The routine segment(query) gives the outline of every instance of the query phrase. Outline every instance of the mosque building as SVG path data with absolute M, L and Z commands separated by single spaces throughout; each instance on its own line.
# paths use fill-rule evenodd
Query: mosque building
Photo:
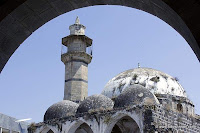
M 105 86 L 101 94 L 88 96 L 88 65 L 92 59 L 92 52 L 87 50 L 92 46 L 92 39 L 91 39 L 85 35 L 85 31 L 86 27 L 81 24 L 77 16 L 75 23 L 69 27 L 70 31 L 70 35 L 62 39 L 62 43 L 64 47 L 67 47 L 67 52 L 65 52 L 61 55 L 61 59 L 65 66 L 65 79 L 64 100 L 61 101 L 54 104 L 48 108 L 44 116 L 44 121 L 39 123 L 30 125 L 28 129 L 28 133 L 200 133 L 200 116 L 194 113 L 194 105 L 187 96 L 187 95 L 183 87 L 179 84 L 178 79 L 160 71 L 149 68 L 142 68 L 140 67 L 122 72 L 110 80 Z

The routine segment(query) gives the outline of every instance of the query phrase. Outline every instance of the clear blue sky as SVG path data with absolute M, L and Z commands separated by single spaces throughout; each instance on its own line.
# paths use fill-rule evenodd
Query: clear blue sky
M 125 70 L 137 67 L 138 61 L 141 65 L 141 67 L 147 67 L 156 69 L 165 72 L 174 77 L 178 77 L 182 86 L 184 87 L 189 97 L 194 103 L 196 107 L 196 113 L 200 114 L 200 99 L 199 95 L 200 91 L 199 85 L 200 73 L 200 64 L 198 60 L 188 44 L 176 31 L 167 24 L 158 18 L 145 12 L 130 8 L 118 6 L 93 6 L 72 11 L 56 18 L 47 23 L 36 31 L 28 38 L 24 42 L 17 50 L 10 59 L 3 70 L 0 77 L 0 89 L 1 93 L 0 102 L 0 112 L 20 119 L 25 118 L 32 118 L 32 121 L 39 122 L 43 120 L 43 116 L 47 108 L 53 104 L 63 99 L 64 87 L 64 64 L 60 61 L 61 47 L 61 38 L 69 35 L 68 26 L 74 23 L 76 16 L 79 16 L 81 23 L 86 26 L 86 35 L 93 39 L 93 59 L 91 64 L 89 64 L 89 95 L 101 93 L 105 85 L 112 77 Z

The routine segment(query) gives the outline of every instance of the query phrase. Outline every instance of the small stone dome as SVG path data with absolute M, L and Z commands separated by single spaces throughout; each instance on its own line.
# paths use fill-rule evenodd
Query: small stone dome
M 93 111 L 103 110 L 112 109 L 114 105 L 113 101 L 109 98 L 105 96 L 100 94 L 101 95 L 93 95 L 88 97 L 83 101 L 82 101 L 77 110 L 77 113 L 81 113 Z
M 182 86 L 179 84 L 178 79 L 171 76 L 167 74 L 157 70 L 149 68 L 134 68 L 136 69 L 131 69 L 126 71 L 119 74 L 113 78 L 106 84 L 102 93 L 104 95 L 112 99 L 113 98 L 114 98 L 121 94 L 128 86 L 136 84 L 139 84 L 143 86 L 154 94 L 167 94 L 184 97 L 187 97 L 186 93 Z
M 65 100 L 61 101 L 57 103 L 56 103 L 49 107 L 45 113 L 44 117 L 44 121 L 45 121 L 57 118 L 65 117 L 70 115 L 74 115 L 78 107 L 78 104 L 68 100 Z
M 114 101 L 115 101 L 114 108 L 118 108 L 131 106 L 136 105 L 154 105 L 159 103 L 157 98 L 148 90 L 142 86 L 140 85 L 132 85 L 130 86 L 117 97 L 116 97 Z

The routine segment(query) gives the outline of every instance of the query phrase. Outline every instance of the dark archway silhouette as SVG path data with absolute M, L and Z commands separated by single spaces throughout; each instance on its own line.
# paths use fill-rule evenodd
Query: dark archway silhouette
M 51 129 L 46 133 L 54 133 Z
M 15 1 L 11 0 L 2 0 L 0 3 L 0 58 L 0 73 L 11 56 L 24 40 L 29 37 L 32 33 L 44 24 L 54 18 L 64 13 L 66 13 L 75 9 L 97 5 L 119 5 L 123 6 L 130 7 L 142 10 L 156 16 L 167 23 L 171 26 L 184 37 L 191 47 L 199 60 L 200 60 L 200 25 L 199 27 L 200 19 L 199 15 L 200 9 L 200 2 L 196 0 L 141 0 L 41 0 L 19 0 Z
M 126 117 L 122 117 L 114 126 L 111 132 L 112 133 L 140 133 L 140 131 L 139 127 L 135 121 L 130 117 L 128 116 L 124 116 Z
M 54 133 L 58 131 L 51 129 L 50 127 L 46 127 L 42 129 L 38 132 L 43 133 Z
M 75 133 L 93 133 L 92 129 L 85 123 L 81 124 L 76 130 Z
M 120 129 L 116 124 L 113 128 L 111 133 L 122 133 L 121 129 Z

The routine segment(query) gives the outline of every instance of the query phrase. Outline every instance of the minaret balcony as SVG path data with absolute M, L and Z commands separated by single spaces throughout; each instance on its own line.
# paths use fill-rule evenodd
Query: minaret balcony
M 76 50 L 72 51 L 73 50 L 70 51 L 68 47 L 64 45 L 61 45 L 61 55 L 65 54 L 69 52 L 85 52 L 90 55 L 92 56 L 93 47 L 92 46 L 88 47 L 84 48 L 86 49 L 81 49 L 74 51 Z
M 61 55 L 61 59 L 64 64 L 68 63 L 69 62 L 76 61 L 83 62 L 87 64 L 89 64 L 91 62 L 92 58 L 92 56 L 91 55 L 86 53 L 87 52 L 82 52 L 78 51 L 80 52 L 72 51 L 74 52 L 68 52 Z
M 66 46 L 67 46 L 72 43 L 75 41 L 73 40 L 80 40 L 85 43 L 86 43 L 86 46 L 89 47 L 92 45 L 92 39 L 91 39 L 88 37 L 84 35 L 69 35 L 69 36 L 62 38 L 62 44 Z

